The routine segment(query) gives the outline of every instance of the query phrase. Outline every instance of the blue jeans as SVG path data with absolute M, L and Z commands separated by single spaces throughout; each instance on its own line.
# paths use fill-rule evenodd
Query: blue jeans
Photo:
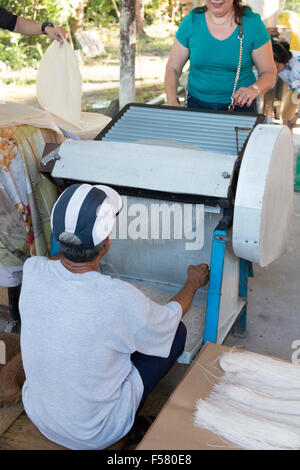
M 215 103 L 205 102 L 201 101 L 194 97 L 190 95 L 188 95 L 187 100 L 187 107 L 190 108 L 195 108 L 205 110 L 217 110 L 226 111 L 228 110 L 229 102 L 228 104 L 220 103 Z M 250 107 L 244 106 L 242 107 L 236 106 L 233 111 L 235 112 L 252 113 L 256 113 L 258 112 L 256 99 L 255 99 Z
M 166 358 L 155 356 L 146 355 L 136 352 L 131 355 L 131 359 L 134 365 L 137 369 L 141 377 L 144 387 L 143 395 L 137 413 L 139 412 L 148 396 L 160 381 L 169 371 L 184 350 L 187 331 L 185 325 L 181 322 L 180 322 L 172 344 L 169 356 Z

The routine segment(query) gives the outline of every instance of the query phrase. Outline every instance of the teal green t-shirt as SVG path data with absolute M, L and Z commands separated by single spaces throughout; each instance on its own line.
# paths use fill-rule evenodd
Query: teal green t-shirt
M 239 33 L 239 26 L 226 40 L 217 40 L 208 30 L 205 13 L 199 13 L 199 9 L 193 9 L 182 21 L 175 36 L 182 45 L 190 50 L 190 66 L 188 84 L 188 93 L 203 102 L 230 103 L 238 65 L 240 48 Z M 260 15 L 246 8 L 243 18 L 243 30 L 244 34 L 243 47 L 243 57 L 240 77 L 237 88 L 250 86 L 256 79 L 253 69 L 252 51 L 259 48 L 269 41 L 270 37 Z

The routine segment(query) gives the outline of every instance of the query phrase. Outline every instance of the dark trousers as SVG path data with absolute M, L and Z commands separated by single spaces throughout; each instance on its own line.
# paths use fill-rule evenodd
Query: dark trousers
M 184 349 L 186 337 L 186 326 L 180 321 L 168 358 L 164 358 L 155 356 L 146 355 L 136 352 L 131 355 L 131 359 L 134 365 L 137 369 L 141 377 L 144 387 L 143 395 L 137 413 L 141 409 L 145 401 L 148 396 L 160 381 L 168 372 L 182 353 Z
M 228 104 L 220 103 L 213 103 L 205 102 L 201 101 L 194 97 L 190 95 L 188 95 L 187 100 L 187 107 L 190 108 L 195 108 L 205 110 L 215 110 L 226 111 L 228 110 L 229 102 Z M 245 106 L 241 107 L 236 105 L 233 111 L 235 112 L 252 113 L 256 113 L 258 112 L 256 99 L 255 99 L 250 107 Z

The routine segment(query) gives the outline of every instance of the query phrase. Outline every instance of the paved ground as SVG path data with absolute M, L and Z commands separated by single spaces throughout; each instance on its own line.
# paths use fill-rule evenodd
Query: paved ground
M 293 352 L 292 343 L 296 340 L 300 340 L 300 283 L 299 279 L 300 261 L 300 193 L 295 193 L 295 209 L 294 224 L 289 243 L 288 252 L 267 268 L 254 267 L 254 278 L 249 280 L 248 313 L 248 331 L 245 339 L 236 338 L 230 335 L 226 340 L 225 344 L 244 348 L 253 351 L 267 354 L 290 360 Z

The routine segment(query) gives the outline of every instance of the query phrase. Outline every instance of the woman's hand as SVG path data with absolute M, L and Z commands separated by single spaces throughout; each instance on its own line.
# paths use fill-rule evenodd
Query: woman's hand
M 259 91 L 251 87 L 242 87 L 237 90 L 237 91 L 234 96 L 234 104 L 241 107 L 245 106 L 250 107 L 254 100 L 259 96 Z

